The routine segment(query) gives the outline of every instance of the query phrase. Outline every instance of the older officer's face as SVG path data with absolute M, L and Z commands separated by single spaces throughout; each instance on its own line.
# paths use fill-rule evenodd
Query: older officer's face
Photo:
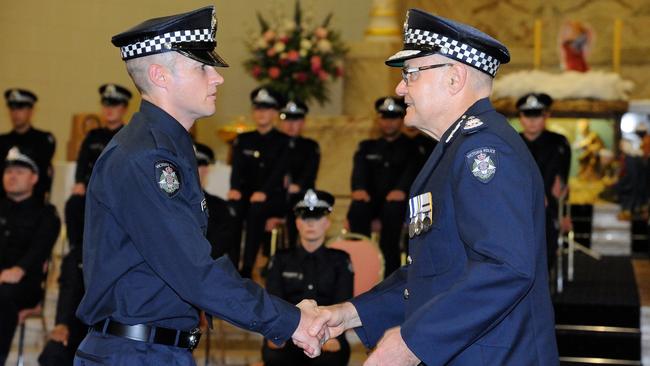
M 444 109 L 449 96 L 446 93 L 446 89 L 442 87 L 443 79 L 448 69 L 447 67 L 440 67 L 419 71 L 409 74 L 408 79 L 408 84 L 403 80 L 396 86 L 396 94 L 404 97 L 407 108 L 404 120 L 405 126 L 414 127 L 432 132 L 436 138 L 440 138 L 447 126 L 442 126 L 440 121 L 436 119 Z M 408 60 L 404 63 L 404 68 L 409 68 L 427 66 L 437 64 L 445 64 L 452 61 L 445 57 L 437 55 L 431 56 L 421 57 Z
M 215 67 L 208 65 L 202 63 L 184 56 L 178 55 L 176 59 L 175 65 L 169 87 L 173 92 L 171 93 L 174 105 L 177 111 L 194 120 L 214 114 L 216 110 L 216 101 L 217 87 L 224 82 L 224 78 L 216 71 Z

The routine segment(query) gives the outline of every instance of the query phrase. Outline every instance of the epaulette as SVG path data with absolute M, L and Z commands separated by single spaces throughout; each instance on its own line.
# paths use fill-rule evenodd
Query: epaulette
M 463 135 L 467 135 L 472 134 L 479 131 L 488 126 L 476 116 L 469 116 L 462 122 L 461 132 Z

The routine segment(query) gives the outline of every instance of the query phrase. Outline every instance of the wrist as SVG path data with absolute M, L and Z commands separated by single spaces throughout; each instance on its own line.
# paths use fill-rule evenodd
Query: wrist
M 349 329 L 356 328 L 362 326 L 362 323 L 355 306 L 350 302 L 346 302 L 340 305 L 343 309 L 345 329 Z

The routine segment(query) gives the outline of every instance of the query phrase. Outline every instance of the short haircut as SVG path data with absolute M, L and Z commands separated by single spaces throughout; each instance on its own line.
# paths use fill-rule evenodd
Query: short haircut
M 148 70 L 151 64 L 157 64 L 167 67 L 173 74 L 175 67 L 177 52 L 163 52 L 165 53 L 156 54 L 148 56 L 136 58 L 126 61 L 127 71 L 139 92 L 144 95 L 148 94 L 151 90 L 152 85 L 149 79 Z

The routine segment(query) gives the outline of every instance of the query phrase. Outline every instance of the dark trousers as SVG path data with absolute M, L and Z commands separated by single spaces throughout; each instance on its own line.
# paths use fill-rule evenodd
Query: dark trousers
M 74 362 L 74 366 L 97 366 L 101 365 L 122 366 L 158 365 L 195 366 L 195 362 L 189 350 L 175 347 L 131 340 L 124 338 L 104 334 L 94 331 L 90 331 L 86 336 L 77 350 L 75 355 Z
M 245 221 L 245 238 L 242 265 L 240 272 L 242 277 L 250 278 L 252 271 L 260 246 L 264 243 L 264 252 L 267 256 L 269 252 L 268 244 L 270 236 L 265 230 L 265 225 L 268 218 L 273 217 L 285 217 L 286 198 L 284 194 L 279 193 L 274 195 L 269 194 L 266 201 L 261 203 L 249 203 L 250 196 L 244 196 L 238 201 L 229 201 L 236 212 L 235 242 L 241 242 L 241 238 L 242 228 Z M 229 254 L 235 263 L 239 263 L 240 256 L 238 248 L 233 248 Z
M 371 221 L 375 218 L 379 218 L 381 222 L 380 240 L 379 245 L 385 260 L 385 278 L 400 267 L 401 263 L 400 240 L 400 236 L 405 219 L 406 209 L 406 201 L 384 201 L 378 202 L 371 199 L 371 202 L 358 201 L 352 200 L 347 216 L 349 223 L 351 232 L 358 233 L 368 236 L 371 234 Z
M 557 210 L 553 211 L 548 209 L 546 211 L 546 230 L 547 252 L 547 266 L 549 271 L 555 267 L 557 260 L 558 239 L 559 235 L 559 224 L 557 216 Z
M 264 366 L 347 366 L 350 356 L 350 347 L 344 335 L 337 337 L 341 345 L 341 349 L 336 352 L 329 352 L 323 351 L 320 356 L 313 359 L 305 355 L 302 349 L 294 345 L 291 341 L 287 341 L 284 347 L 279 349 L 273 349 L 269 348 L 265 339 L 262 351 L 262 357 L 264 362 Z
M 23 280 L 16 284 L 0 284 L 0 365 L 3 365 L 6 358 L 10 350 L 12 341 L 18 322 L 18 314 L 20 310 L 36 306 L 42 298 L 43 294 L 40 278 L 31 278 L 27 276 Z

